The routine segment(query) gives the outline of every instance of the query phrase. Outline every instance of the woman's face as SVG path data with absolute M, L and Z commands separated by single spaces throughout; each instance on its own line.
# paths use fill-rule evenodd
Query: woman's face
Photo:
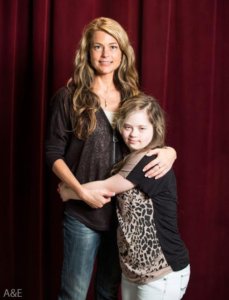
M 154 130 L 153 131 L 153 126 L 149 120 L 146 110 L 141 110 L 139 111 L 133 112 L 128 115 L 125 119 L 121 130 L 121 134 L 125 143 L 131 151 L 135 150 L 139 150 L 149 145 L 153 138 Z
M 90 57 L 91 63 L 93 67 L 98 75 L 103 75 L 112 74 L 112 76 L 114 72 L 120 65 L 122 57 L 122 53 L 120 49 L 119 45 L 115 38 L 103 31 L 96 31 L 93 35 L 91 44 L 90 53 Z

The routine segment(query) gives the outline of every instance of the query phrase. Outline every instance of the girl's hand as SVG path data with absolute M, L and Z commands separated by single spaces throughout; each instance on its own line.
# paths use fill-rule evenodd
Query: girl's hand
M 147 156 L 155 155 L 156 153 L 157 157 L 145 166 L 143 170 L 145 173 L 146 171 L 145 176 L 149 178 L 155 177 L 155 179 L 157 179 L 161 177 L 167 173 L 171 168 L 177 156 L 176 155 L 176 150 L 170 147 L 165 147 L 163 148 L 157 148 L 148 152 Z
M 76 199 L 77 197 L 76 193 L 63 182 L 60 182 L 58 185 L 58 186 L 57 190 L 60 195 L 61 198 L 63 202 L 65 202 L 71 199 Z
M 96 190 L 88 189 L 84 188 L 82 193 L 81 196 L 76 194 L 72 189 L 68 188 L 68 187 L 65 183 L 61 182 L 58 186 L 57 192 L 58 191 L 63 202 L 70 200 L 70 199 L 81 200 L 83 201 L 91 207 L 94 208 L 100 208 L 102 207 L 107 203 L 111 201 L 111 197 L 115 195 L 114 193 L 106 190 Z

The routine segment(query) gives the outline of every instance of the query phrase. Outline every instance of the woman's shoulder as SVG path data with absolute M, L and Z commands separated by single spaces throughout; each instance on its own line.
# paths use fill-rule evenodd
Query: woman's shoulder
M 72 89 L 67 86 L 62 86 L 64 87 L 59 88 L 54 94 L 52 98 L 52 101 L 66 101 L 67 99 L 71 99 L 71 98 L 73 94 L 73 93 Z
M 65 86 L 63 86 L 57 90 L 51 99 L 50 104 L 51 109 L 54 110 L 65 109 L 63 110 L 67 111 L 71 110 L 72 104 L 72 100 L 73 92 L 69 87 Z

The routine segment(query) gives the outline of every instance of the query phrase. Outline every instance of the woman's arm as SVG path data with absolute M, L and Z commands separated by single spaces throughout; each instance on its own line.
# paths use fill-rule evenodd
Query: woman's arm
M 147 156 L 155 155 L 156 153 L 157 157 L 144 167 L 143 171 L 146 172 L 145 176 L 149 178 L 155 177 L 155 179 L 157 179 L 161 177 L 167 173 L 171 168 L 173 164 L 177 157 L 175 149 L 171 147 L 166 147 L 162 148 L 157 148 L 148 152 Z
M 103 190 L 105 194 L 107 191 L 111 191 L 115 194 L 118 194 L 125 191 L 129 190 L 134 187 L 134 184 L 122 176 L 118 174 L 115 175 L 105 180 L 89 182 L 81 186 L 89 191 L 98 189 Z M 70 199 L 78 199 L 79 195 L 70 188 L 65 184 L 61 183 L 60 185 L 59 183 L 59 190 L 58 190 L 63 201 L 66 201 Z
M 86 203 L 93 208 L 99 208 L 103 207 L 103 205 L 110 201 L 112 196 L 114 195 L 114 193 L 108 190 L 101 190 L 97 187 L 99 186 L 93 186 L 96 188 L 92 189 L 88 189 L 84 186 L 80 184 L 80 183 L 74 175 L 66 164 L 63 159 L 59 159 L 54 162 L 52 170 L 61 181 L 65 183 L 68 187 L 72 189 L 73 192 L 77 195 L 76 199 L 78 200 L 82 200 Z M 71 196 L 70 199 L 72 199 Z
M 61 88 L 54 96 L 50 104 L 50 108 L 48 121 L 45 145 L 46 151 L 46 159 L 49 166 L 59 179 L 64 182 L 76 192 L 79 194 L 78 199 L 83 201 L 93 208 L 97 208 L 101 207 L 106 203 L 110 201 L 110 197 L 114 194 L 110 192 L 105 193 L 102 191 L 97 190 L 89 191 L 83 187 L 71 171 L 67 165 L 64 160 L 67 149 L 68 144 L 71 138 L 72 127 L 71 122 L 71 95 L 70 91 L 66 88 Z

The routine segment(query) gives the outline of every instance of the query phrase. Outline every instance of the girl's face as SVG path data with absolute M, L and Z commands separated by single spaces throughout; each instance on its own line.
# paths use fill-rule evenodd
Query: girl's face
M 119 45 L 115 38 L 103 31 L 96 31 L 93 35 L 90 51 L 90 57 L 91 63 L 93 67 L 96 71 L 98 75 L 103 75 L 112 74 L 113 76 L 114 71 L 120 66 L 122 55 Z
M 133 112 L 128 115 L 125 119 L 121 130 L 121 134 L 124 140 L 124 141 L 131 151 L 143 149 L 146 146 L 152 141 L 154 132 L 153 127 L 148 118 L 148 116 L 145 110 L 141 110 L 139 111 Z

